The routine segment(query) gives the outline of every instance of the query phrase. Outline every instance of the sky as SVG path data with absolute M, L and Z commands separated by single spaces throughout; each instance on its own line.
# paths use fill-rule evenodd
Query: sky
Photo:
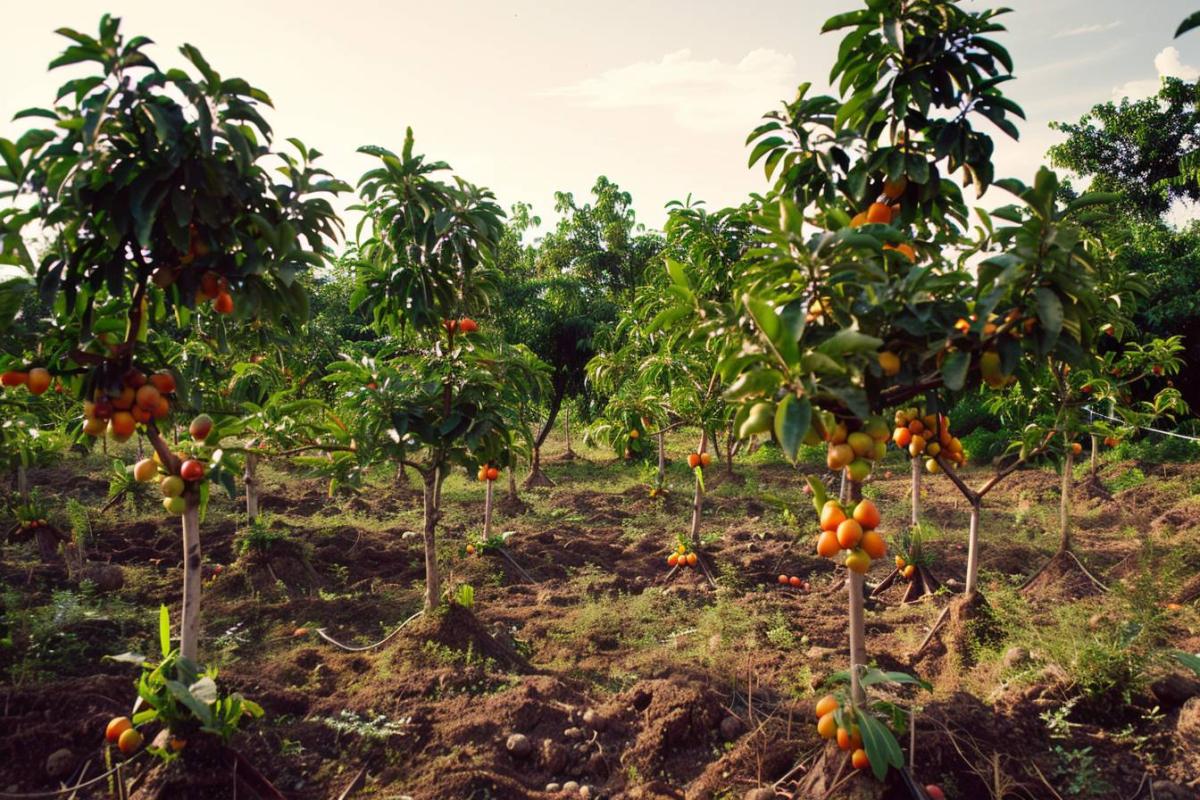
M 610 0 L 599 4 L 558 0 L 341 0 L 314 13 L 310 4 L 269 0 L 211 0 L 203 5 L 144 0 L 114 0 L 107 9 L 122 18 L 125 35 L 145 34 L 157 43 L 149 51 L 163 67 L 183 64 L 177 47 L 184 42 L 197 46 L 223 77 L 241 76 L 270 94 L 276 108 L 267 115 L 279 138 L 296 136 L 325 153 L 324 166 L 352 184 L 372 161 L 354 150 L 365 143 L 400 149 L 406 126 L 413 126 L 418 151 L 448 162 L 466 179 L 492 188 L 503 205 L 526 201 L 548 222 L 553 216 L 554 192 L 569 191 L 582 201 L 598 175 L 606 175 L 632 194 L 639 219 L 652 228 L 663 224 L 665 203 L 691 195 L 717 208 L 768 188 L 760 168 L 748 169 L 745 137 L 763 114 L 794 95 L 797 84 L 809 80 L 824 91 L 839 37 L 818 32 L 825 17 L 861 6 L 857 0 L 756 0 L 751 4 L 702 0 Z M 1097 102 L 1153 94 L 1162 76 L 1200 77 L 1200 31 L 1173 41 L 1178 21 L 1200 6 L 1199 0 L 1006 0 L 1014 12 L 1000 19 L 1010 30 L 998 37 L 1014 57 L 1016 78 L 1004 90 L 1027 111 L 1019 143 L 993 128 L 998 175 L 1030 180 L 1058 135 L 1049 129 L 1050 120 L 1076 120 Z M 44 67 L 67 43 L 53 29 L 66 25 L 93 34 L 103 7 L 91 0 L 15 4 L 4 11 L 5 41 L 0 50 L 0 137 L 16 138 L 30 121 L 9 122 L 19 109 L 51 103 L 56 88 L 72 75 L 69 68 L 49 74 Z

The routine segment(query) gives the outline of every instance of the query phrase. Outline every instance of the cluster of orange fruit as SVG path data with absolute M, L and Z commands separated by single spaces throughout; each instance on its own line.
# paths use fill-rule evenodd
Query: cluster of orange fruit
M 778 583 L 782 586 L 789 586 L 806 592 L 811 591 L 811 585 L 808 581 L 804 580 L 797 576 L 789 576 L 785 574 L 778 575 Z
M 871 203 L 867 209 L 855 215 L 851 220 L 850 225 L 855 228 L 868 224 L 891 224 L 899 218 L 902 212 L 902 205 L 898 201 L 907 188 L 907 179 L 903 176 L 894 181 L 884 181 L 881 199 Z M 883 250 L 893 250 L 902 254 L 911 262 L 915 263 L 917 259 L 916 251 L 908 242 L 895 245 L 888 243 L 883 246 Z
M 926 456 L 925 468 L 931 473 L 937 473 L 941 468 L 936 459 L 939 455 L 946 460 L 961 466 L 965 464 L 967 457 L 960 440 L 952 435 L 949 418 L 944 415 L 927 414 L 922 416 L 917 408 L 910 408 L 895 411 L 895 428 L 892 434 L 892 440 L 900 449 L 907 449 L 911 458 Z
M 27 372 L 19 370 L 9 370 L 0 374 L 0 386 L 7 388 L 27 387 L 32 395 L 41 395 L 48 389 L 51 383 L 51 374 L 43 367 L 34 367 Z
M 450 319 L 443 320 L 442 325 L 451 334 L 458 332 L 469 334 L 478 331 L 479 327 L 476 321 L 470 318 L 464 318 L 460 320 Z
M 838 712 L 842 707 L 837 698 L 832 695 L 826 695 L 816 703 L 815 712 L 818 719 L 817 730 L 821 737 L 828 740 L 836 740 L 840 749 L 852 752 L 851 760 L 854 767 L 861 770 L 869 767 L 870 763 L 862 744 L 861 732 L 858 725 L 851 722 L 849 728 L 839 726 L 837 719 Z M 847 709 L 843 711 L 843 716 L 850 716 L 851 710 Z
M 902 578 L 911 581 L 916 572 L 916 565 L 908 562 L 904 555 L 896 555 L 895 560 L 896 568 Z
M 845 422 L 839 422 L 828 434 L 827 467 L 836 472 L 846 469 L 849 480 L 860 483 L 868 477 L 871 471 L 871 463 L 882 459 L 886 454 L 886 445 L 889 435 L 889 429 L 885 419 L 874 415 L 865 422 L 860 430 L 850 432 Z
M 234 309 L 234 302 L 229 290 L 229 284 L 227 279 L 212 271 L 208 271 L 202 275 L 197 294 L 197 300 L 204 299 L 211 301 L 211 306 L 216 313 L 227 315 L 232 313 Z
M 823 557 L 832 558 L 843 550 L 848 551 L 844 564 L 847 569 L 862 575 L 869 571 L 872 560 L 885 557 L 887 549 L 885 541 L 875 530 L 880 524 L 881 518 L 879 510 L 871 500 L 865 498 L 855 506 L 849 517 L 837 499 L 829 499 L 822 508 L 819 524 L 821 529 L 817 542 L 817 553 Z
M 496 467 L 485 464 L 486 465 L 481 465 L 477 473 L 478 480 L 481 482 L 489 481 L 496 481 L 500 475 L 500 470 Z
M 679 544 L 675 552 L 670 553 L 667 559 L 667 563 L 669 567 L 695 567 L 698 562 L 698 555 L 694 552 L 689 552 L 685 545 Z
M 706 452 L 701 453 L 693 452 L 688 455 L 687 461 L 689 468 L 694 469 L 698 467 L 702 469 L 708 467 L 712 461 L 712 457 L 710 453 Z
M 84 420 L 83 432 L 91 436 L 102 436 L 107 430 L 116 441 L 125 441 L 133 435 L 136 425 L 166 418 L 170 412 L 170 402 L 168 395 L 175 393 L 176 383 L 172 374 L 165 371 L 156 372 L 148 376 L 139 369 L 132 367 L 125 372 L 119 385 L 108 390 L 97 388 L 91 401 L 84 401 Z
M 186 502 L 183 496 L 188 484 L 202 480 L 206 473 L 204 465 L 200 460 L 183 452 L 177 454 L 181 462 L 178 476 L 168 473 L 162 463 L 156 450 L 152 457 L 142 459 L 133 466 L 133 477 L 140 482 L 148 482 L 162 476 L 159 485 L 163 498 L 163 507 L 173 515 L 182 515 L 186 508 Z M 194 419 L 189 427 L 189 432 L 196 443 L 203 444 L 213 429 L 213 420 L 203 413 Z
M 108 743 L 117 747 L 123 755 L 130 756 L 140 748 L 143 742 L 143 738 L 141 734 L 132 724 L 128 717 L 115 717 L 106 725 L 105 738 Z

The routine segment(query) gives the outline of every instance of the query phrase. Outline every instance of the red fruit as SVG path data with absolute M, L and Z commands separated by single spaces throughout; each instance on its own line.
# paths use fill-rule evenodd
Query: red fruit
M 458 329 L 463 333 L 471 333 L 476 332 L 479 328 L 478 324 L 472 318 L 464 318 L 458 322 Z
M 203 464 L 199 461 L 195 459 L 187 459 L 181 464 L 180 471 L 180 477 L 187 481 L 198 481 L 204 477 L 205 471 Z
M 449 332 L 452 333 L 456 331 L 458 324 L 457 320 L 444 320 L 442 324 L 445 329 Z
M 930 800 L 945 800 L 945 794 L 939 786 L 932 784 L 925 786 L 925 793 L 930 796 Z
M 782 585 L 789 585 L 789 576 L 782 574 L 778 576 L 778 583 Z
M 498 469 L 494 467 L 488 467 L 486 478 L 490 481 L 494 481 L 498 479 L 500 473 Z
M 45 368 L 37 367 L 30 370 L 27 377 L 27 385 L 30 392 L 35 395 L 40 395 L 46 391 L 49 387 L 51 382 L 51 375 Z
M 868 768 L 870 764 L 868 757 L 864 750 L 860 748 L 854 751 L 852 755 L 852 763 L 855 768 L 860 770 Z
M 789 580 L 789 584 L 794 588 L 800 588 L 803 582 L 800 578 L 796 576 L 792 576 Z
M 227 315 L 232 313 L 234 309 L 234 302 L 232 296 L 227 292 L 220 292 L 214 300 L 212 306 L 215 312 L 219 314 Z
M 171 373 L 164 371 L 153 373 L 149 378 L 149 382 L 157 389 L 160 394 L 170 394 L 176 391 L 176 381 Z
M 675 567 L 679 562 L 681 556 L 677 553 L 671 553 L 667 559 L 668 566 Z
M 200 283 L 200 290 L 204 297 L 211 300 L 219 297 L 222 291 L 220 276 L 216 272 L 208 271 L 202 277 Z
M 207 439 L 213 428 L 213 420 L 206 414 L 199 414 L 191 423 L 189 427 L 189 432 L 193 439 L 199 442 L 202 442 Z
M 123 382 L 126 386 L 135 390 L 139 389 L 147 383 L 147 376 L 139 369 L 132 367 L 123 374 Z
M 700 454 L 696 453 L 689 453 L 687 461 L 689 468 L 694 469 L 702 464 Z
M 154 411 L 158 406 L 158 402 L 161 395 L 158 389 L 152 385 L 145 385 L 138 389 L 136 395 L 136 402 L 139 407 L 145 410 Z
M 0 374 L 0 385 L 7 387 L 14 387 L 24 385 L 27 381 L 28 377 L 26 373 L 14 370 L 10 370 Z

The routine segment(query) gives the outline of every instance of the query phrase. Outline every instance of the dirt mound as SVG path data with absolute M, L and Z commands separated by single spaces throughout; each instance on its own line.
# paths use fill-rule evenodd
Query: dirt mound
M 1050 558 L 1021 590 L 1028 599 L 1035 601 L 1075 601 L 1100 594 L 1104 591 L 1073 553 L 1063 549 Z
M 428 643 L 492 660 L 502 668 L 524 672 L 532 670 L 527 660 L 508 640 L 494 636 L 471 611 L 457 604 L 448 604 L 439 608 L 436 612 L 424 615 L 409 625 L 401 640 L 400 648 L 426 648 Z

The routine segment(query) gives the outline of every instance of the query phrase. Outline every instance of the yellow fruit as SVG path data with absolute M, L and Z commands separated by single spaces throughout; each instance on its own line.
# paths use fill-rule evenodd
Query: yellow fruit
M 856 456 L 863 457 L 874 451 L 874 440 L 866 433 L 860 431 L 858 432 L 850 433 L 847 439 L 847 443 L 851 448 Z
M 852 447 L 848 444 L 836 444 L 829 447 L 827 458 L 827 464 L 828 468 L 834 471 L 839 471 L 847 467 L 855 458 L 855 453 Z
M 870 556 L 863 549 L 856 549 L 847 555 L 845 562 L 846 569 L 859 574 L 865 574 L 869 571 L 871 562 Z
M 932 474 L 936 474 L 940 472 L 941 468 L 937 460 L 932 458 L 926 460 L 925 466 L 928 472 Z
M 157 464 L 151 459 L 147 458 L 137 462 L 134 467 L 133 474 L 136 481 L 145 482 L 154 478 L 157 473 Z
M 870 475 L 871 469 L 870 462 L 863 459 L 856 459 L 849 464 L 847 468 L 847 476 L 852 482 L 861 483 Z
M 836 735 L 837 727 L 834 711 L 831 711 L 821 716 L 817 724 L 817 730 L 820 736 L 825 739 L 831 739 Z
M 835 711 L 839 706 L 836 698 L 832 695 L 827 695 L 817 701 L 815 708 L 815 713 L 818 718 L 824 717 L 825 715 Z
M 127 756 L 132 754 L 138 750 L 142 744 L 143 740 L 142 734 L 135 729 L 131 728 L 126 730 L 119 736 L 117 744 L 122 754 Z
M 883 351 L 878 354 L 878 362 L 883 373 L 888 376 L 894 376 L 898 374 L 901 368 L 901 363 L 900 359 L 896 354 L 889 351 Z

